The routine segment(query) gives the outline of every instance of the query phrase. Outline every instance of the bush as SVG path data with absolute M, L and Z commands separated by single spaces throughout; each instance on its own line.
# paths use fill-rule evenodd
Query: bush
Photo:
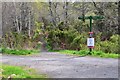
M 46 40 L 47 44 L 47 48 L 54 50 L 68 49 L 69 50 L 83 50 L 88 49 L 87 44 L 87 38 L 89 37 L 88 32 L 89 31 L 84 31 L 88 29 L 87 26 L 82 27 L 82 26 L 81 24 L 79 28 L 79 24 L 73 25 L 75 24 L 71 24 L 70 26 L 69 24 L 69 29 L 65 29 L 61 24 L 61 26 L 57 26 L 60 27 L 62 26 L 62 30 L 61 27 L 60 29 L 58 28 L 50 29 L 50 28 L 47 30 L 46 31 L 48 34 L 48 36 Z M 106 52 L 104 53 L 119 53 L 118 49 L 119 51 L 118 39 L 120 38 L 119 35 L 116 34 L 111 36 L 111 35 L 110 33 L 109 37 L 106 37 L 105 35 L 105 39 L 103 33 L 101 32 L 97 33 L 94 33 L 93 37 L 95 38 L 95 46 L 94 50 Z M 85 30 L 83 29 L 84 27 L 85 29 Z M 110 38 L 110 39 L 107 38 L 111 37 Z M 104 39 L 104 40 L 102 39 L 103 37 Z
M 63 29 L 65 30 L 61 30 L 57 29 L 53 30 L 55 29 L 48 31 L 48 36 L 46 40 L 47 40 L 47 47 L 50 49 L 54 49 L 52 50 L 57 49 L 72 49 L 73 50 L 87 48 L 84 46 L 86 43 L 87 37 L 87 33 L 85 32 L 80 34 L 76 29 L 72 28 L 71 28 L 67 30 Z
M 35 53 L 39 52 L 36 50 L 21 50 L 11 49 L 3 48 L 2 51 L 2 53 L 9 54 L 21 55 L 25 55 Z
M 111 36 L 110 41 L 108 41 L 108 40 L 100 42 L 101 50 L 108 53 L 119 53 L 119 47 L 118 40 L 119 36 L 118 35 L 115 35 Z
M 118 35 L 114 35 L 110 37 L 110 40 L 100 41 L 96 43 L 95 44 L 95 50 L 99 50 L 98 51 L 100 50 L 106 53 L 117 53 L 118 55 L 119 51 L 119 44 L 118 44 L 120 36 Z
M 112 35 L 110 38 L 110 41 L 113 43 L 118 43 L 118 41 L 120 37 L 118 34 L 114 34 L 116 35 Z

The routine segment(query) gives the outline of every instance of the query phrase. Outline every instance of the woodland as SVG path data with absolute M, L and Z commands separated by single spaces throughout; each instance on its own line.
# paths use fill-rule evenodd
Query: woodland
M 2 32 L 3 34 L 1 38 L 0 37 L 1 42 L 0 46 L 3 50 L 3 52 L 5 52 L 10 49 L 15 51 L 19 50 L 25 52 L 24 50 L 38 50 L 42 51 L 59 50 L 78 50 L 76 51 L 84 50 L 88 50 L 87 43 L 87 39 L 89 36 L 89 30 L 90 24 L 89 20 L 84 20 L 86 19 L 79 20 L 78 17 L 83 16 L 81 17 L 90 16 L 102 16 L 105 18 L 101 19 L 93 20 L 92 22 L 92 26 L 93 36 L 95 39 L 95 45 L 94 50 L 96 51 L 100 51 L 111 54 L 118 54 L 119 52 L 119 47 L 118 40 L 120 37 L 118 31 L 118 25 L 119 27 L 118 21 L 118 17 L 119 3 L 117 2 L 3 2 L 2 5 Z

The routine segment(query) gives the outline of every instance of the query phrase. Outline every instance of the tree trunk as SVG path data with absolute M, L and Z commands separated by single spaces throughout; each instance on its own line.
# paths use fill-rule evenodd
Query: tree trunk
M 31 37 L 30 32 L 31 34 L 30 30 L 31 32 L 31 11 L 29 9 L 29 24 L 28 29 L 28 33 L 29 39 Z
M 50 15 L 52 18 L 52 22 L 54 25 L 55 27 L 56 25 L 56 23 L 55 22 L 53 13 L 52 8 L 52 2 L 49 2 L 49 5 Z
M 66 0 L 65 5 L 65 24 L 67 28 L 68 20 L 68 2 Z

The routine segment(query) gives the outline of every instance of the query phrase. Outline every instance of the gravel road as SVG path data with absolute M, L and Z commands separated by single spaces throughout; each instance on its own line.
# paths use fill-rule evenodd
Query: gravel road
M 2 58 L 0 61 L 1 62 L 4 64 L 16 65 L 23 66 L 28 66 L 28 67 L 36 69 L 38 72 L 39 73 L 46 74 L 51 78 L 118 78 L 118 59 L 107 58 L 103 58 L 87 57 L 89 56 L 83 57 L 71 56 L 63 54 L 60 54 L 56 52 L 42 52 L 42 53 L 30 56 L 20 56 L 6 55 L 2 55 L 1 54 Z

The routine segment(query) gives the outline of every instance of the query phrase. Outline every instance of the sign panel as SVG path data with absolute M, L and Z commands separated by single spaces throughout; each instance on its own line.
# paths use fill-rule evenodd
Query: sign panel
M 87 46 L 90 47 L 94 47 L 94 38 L 87 38 Z

